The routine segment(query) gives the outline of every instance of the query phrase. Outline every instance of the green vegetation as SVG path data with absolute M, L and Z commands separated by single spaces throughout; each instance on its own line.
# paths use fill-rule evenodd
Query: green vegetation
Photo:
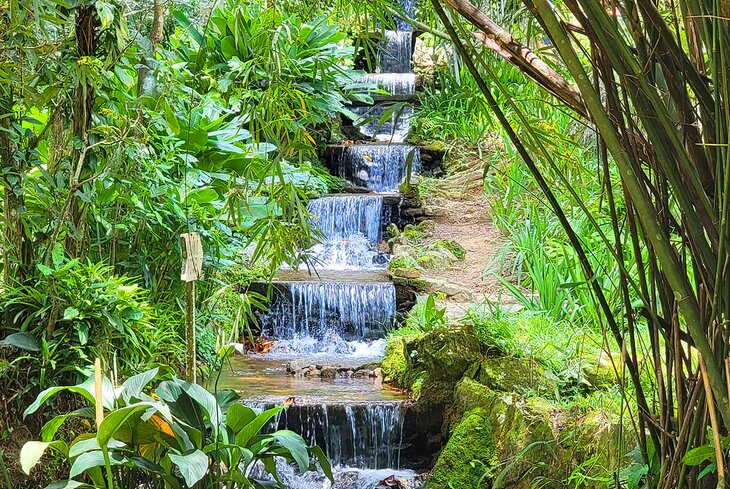
M 151 487 L 218 486 L 232 482 L 250 487 L 266 484 L 251 476 L 250 468 L 260 462 L 274 479 L 278 479 L 275 459 L 280 458 L 297 464 L 300 471 L 312 470 L 316 459 L 331 480 L 331 468 L 319 447 L 307 447 L 302 437 L 286 429 L 267 434 L 260 433 L 266 424 L 284 408 L 276 407 L 259 413 L 238 403 L 239 396 L 232 391 L 221 391 L 213 395 L 198 385 L 180 380 L 167 370 L 155 368 L 130 377 L 116 391 L 110 379 L 103 378 L 102 399 L 95 399 L 93 377 L 75 387 L 54 387 L 44 390 L 25 411 L 24 416 L 30 415 L 50 399 L 66 391 L 82 396 L 91 407 L 57 415 L 43 426 L 42 441 L 30 441 L 23 446 L 20 456 L 23 469 L 27 474 L 36 466 L 46 450 L 55 450 L 71 464 L 69 480 L 58 483 L 64 487 L 78 487 L 83 479 L 91 480 L 93 487 L 111 488 L 142 484 Z M 62 424 L 74 416 L 89 420 L 86 425 L 95 426 L 95 431 L 81 433 L 68 444 L 55 436 Z M 93 406 L 100 402 L 107 411 L 102 421 L 95 419 Z
M 446 176 L 484 177 L 480 197 L 457 186 L 441 192 L 441 179 L 414 175 L 412 151 L 401 189 L 403 214 L 377 249 L 393 251 L 387 274 L 415 305 L 389 336 L 382 368 L 385 381 L 409 391 L 418 402 L 445 410 L 446 428 L 451 434 L 428 482 L 429 487 L 613 487 L 617 489 L 726 487 L 730 425 L 729 378 L 730 253 L 730 11 L 727 0 L 655 2 L 576 0 L 505 2 L 422 0 L 411 13 L 396 1 L 232 1 L 220 3 L 120 0 L 0 1 L 0 180 L 2 191 L 0 306 L 0 384 L 4 389 L 0 442 L 10 444 L 17 427 L 42 440 L 25 446 L 23 466 L 36 465 L 45 451 L 57 457 L 45 473 L 35 470 L 29 483 L 41 487 L 59 475 L 76 481 L 48 487 L 183 487 L 257 487 L 248 469 L 259 460 L 273 474 L 275 457 L 295 462 L 302 471 L 328 463 L 295 433 L 259 434 L 274 411 L 253 414 L 225 393 L 211 394 L 177 377 L 184 369 L 186 303 L 195 305 L 199 375 L 208 377 L 222 365 L 221 346 L 234 341 L 254 345 L 260 330 L 256 319 L 270 298 L 252 283 L 270 281 L 282 265 L 297 271 L 313 265 L 308 251 L 319 239 L 307 212 L 307 200 L 348 188 L 319 161 L 329 142 L 348 142 L 344 121 L 356 119 L 352 104 L 368 105 L 382 92 L 363 82 L 396 15 L 415 16 L 417 95 L 407 141 L 444 150 Z M 466 250 L 424 213 L 454 196 L 488 199 L 490 220 L 505 240 L 482 277 L 491 284 L 477 302 L 438 275 L 467 265 Z M 196 233 L 203 243 L 203 273 L 193 289 L 178 279 L 184 253 L 179 240 L 184 233 Z M 103 399 L 105 421 L 95 424 L 87 365 L 99 358 L 117 395 Z M 0 452 L 0 483 L 12 488 L 17 483 L 4 448 Z M 461 224 L 467 213 L 451 212 L 449 224 Z M 400 112 L 407 103 L 398 100 L 390 112 Z

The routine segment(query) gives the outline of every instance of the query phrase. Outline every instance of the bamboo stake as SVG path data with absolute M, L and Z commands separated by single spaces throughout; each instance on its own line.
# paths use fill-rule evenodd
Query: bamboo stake
M 101 360 L 98 356 L 95 360 L 94 368 L 95 378 L 95 402 L 96 424 L 97 430 L 104 419 L 103 406 L 103 398 Z

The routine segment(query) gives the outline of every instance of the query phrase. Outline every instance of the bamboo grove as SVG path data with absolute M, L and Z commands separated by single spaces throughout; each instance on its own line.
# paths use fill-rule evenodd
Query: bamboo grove
M 607 333 L 614 341 L 617 370 L 626 374 L 638 407 L 635 416 L 650 487 L 707 487 L 708 479 L 698 480 L 698 474 L 682 462 L 688 450 L 710 443 L 717 468 L 717 487 L 725 487 L 724 450 L 730 425 L 730 360 L 728 354 L 730 299 L 729 206 L 730 202 L 730 3 L 722 0 L 703 2 L 681 0 L 677 2 L 566 0 L 555 5 L 542 1 L 524 0 L 524 5 L 549 38 L 550 52 L 556 59 L 543 59 L 490 20 L 486 12 L 464 0 L 433 0 L 433 5 L 490 104 L 532 172 L 558 216 L 564 215 L 562 204 L 552 195 L 551 184 L 570 186 L 570 182 L 547 182 L 542 169 L 550 165 L 550 157 L 534 133 L 516 134 L 490 91 L 502 91 L 484 62 L 484 45 L 515 65 L 580 116 L 588 117 L 597 132 L 606 181 L 604 202 L 610 209 L 612 233 L 603 233 L 603 246 L 615 259 L 621 271 L 621 304 L 610 304 L 596 278 L 603 270 L 592 268 L 585 248 L 564 217 L 560 220 L 580 257 L 584 277 L 602 314 Z M 620 175 L 620 186 L 611 184 L 608 167 L 615 165 Z M 642 381 L 642 370 L 651 370 L 653 385 L 648 389 Z M 617 193 L 624 193 L 626 208 L 617 206 Z M 648 344 L 639 339 L 639 329 L 647 330 Z M 459 14 L 466 22 L 452 22 Z

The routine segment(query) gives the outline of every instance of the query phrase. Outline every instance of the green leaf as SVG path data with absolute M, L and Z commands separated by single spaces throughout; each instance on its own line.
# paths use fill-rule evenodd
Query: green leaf
M 97 467 L 105 466 L 105 462 L 103 452 L 99 450 L 86 452 L 78 456 L 72 465 L 68 476 L 72 478 L 84 473 L 88 470 Z M 128 463 L 128 459 L 119 453 L 109 453 L 109 459 L 110 465 L 114 466 L 119 465 L 123 465 Z
M 320 446 L 315 446 L 308 449 L 310 453 L 314 455 L 318 462 L 324 473 L 331 482 L 334 483 L 332 468 L 329 460 L 324 452 Z
M 258 434 L 261 429 L 277 414 L 283 410 L 283 407 L 276 407 L 265 411 L 258 415 L 237 434 L 235 440 L 239 446 L 246 447 L 251 439 Z
M 187 199 L 194 201 L 200 204 L 206 204 L 218 200 L 218 194 L 213 188 L 206 187 L 190 190 L 187 195 Z
M 52 251 L 51 255 L 53 266 L 57 269 L 62 265 L 65 259 L 65 254 L 63 246 L 61 243 L 56 243 Z M 39 267 L 40 270 L 40 264 Z
M 144 389 L 157 375 L 160 369 L 156 367 L 136 375 L 129 378 L 122 384 L 121 397 L 127 405 L 132 399 L 137 398 L 141 395 Z
M 155 408 L 155 404 L 148 402 L 140 402 L 113 411 L 106 416 L 99 426 L 97 436 L 98 444 L 102 449 L 106 449 L 110 441 L 120 428 L 126 423 L 129 418 L 137 413 L 146 411 L 151 408 Z
M 196 450 L 186 455 L 179 455 L 172 453 L 168 454 L 170 459 L 179 469 L 188 487 L 192 487 L 204 477 L 207 472 L 209 460 L 207 456 L 200 450 Z
M 73 480 L 69 480 L 67 481 L 63 481 L 55 482 L 45 487 L 45 489 L 68 489 L 89 488 L 93 488 L 93 486 L 80 482 Z
M 716 462 L 712 462 L 699 473 L 697 479 L 700 480 L 711 473 L 713 473 L 717 471 L 717 466 Z
M 70 446 L 68 454 L 69 458 L 74 458 L 88 452 L 101 449 L 98 442 L 97 438 L 90 434 L 86 435 L 87 436 L 91 435 L 90 437 L 76 441 Z M 117 448 L 121 448 L 126 446 L 124 443 L 114 439 L 111 439 L 108 444 L 108 448 L 116 449 Z
M 26 475 L 30 475 L 30 470 L 37 464 L 45 452 L 50 447 L 56 449 L 61 453 L 65 453 L 66 449 L 65 443 L 59 440 L 50 442 L 38 441 L 30 441 L 25 443 L 21 449 L 19 459 L 20 457 L 21 468 Z
M 299 471 L 303 473 L 308 470 L 309 464 L 309 453 L 307 449 L 307 446 L 303 438 L 295 432 L 288 430 L 279 430 L 270 436 L 283 447 L 288 450 L 299 467 Z
M 241 404 L 232 404 L 226 413 L 226 424 L 236 434 L 256 417 L 256 412 L 252 409 Z
M 0 342 L 0 347 L 14 347 L 22 350 L 31 351 L 40 351 L 40 346 L 33 336 L 24 332 L 17 332 L 9 335 Z
M 80 311 L 77 309 L 73 307 L 67 307 L 64 311 L 63 320 L 71 320 L 76 318 L 80 316 Z
M 69 391 L 81 395 L 92 404 L 94 404 L 94 397 L 92 393 L 82 385 L 76 386 L 58 386 L 47 388 L 38 395 L 34 401 L 24 412 L 23 416 L 24 418 L 33 413 L 44 403 L 50 398 L 60 392 L 65 391 Z
M 692 449 L 686 452 L 682 460 L 685 465 L 692 466 L 696 466 L 710 460 L 714 460 L 715 456 L 715 452 L 714 447 L 707 445 L 703 445 Z

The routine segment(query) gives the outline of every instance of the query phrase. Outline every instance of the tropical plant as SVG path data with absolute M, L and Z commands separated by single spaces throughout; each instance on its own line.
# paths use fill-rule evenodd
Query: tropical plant
M 544 31 L 543 56 L 537 55 L 468 0 L 432 0 L 435 10 L 490 107 L 566 233 L 607 334 L 622 353 L 622 359 L 631 382 L 637 407 L 634 411 L 643 459 L 648 465 L 657 452 L 660 467 L 644 474 L 648 487 L 699 487 L 698 469 L 682 465 L 683 454 L 693 446 L 704 444 L 704 426 L 709 423 L 718 460 L 717 485 L 723 487 L 726 481 L 720 435 L 730 427 L 730 407 L 727 390 L 727 301 L 728 222 L 729 180 L 727 172 L 728 144 L 728 48 L 727 6 L 721 1 L 664 3 L 617 1 L 609 7 L 592 0 L 567 0 L 557 4 L 527 1 L 522 2 Z M 488 48 L 517 66 L 579 117 L 589 117 L 598 135 L 599 173 L 604 179 L 602 207 L 608 209 L 607 232 L 601 228 L 600 214 L 580 197 L 579 187 L 558 170 L 551 174 L 545 168 L 556 169 L 555 161 L 538 130 L 512 101 L 515 97 L 496 77 L 465 23 L 481 31 L 478 37 Z M 601 240 L 584 244 L 564 205 L 556 196 L 555 188 L 561 188 Z M 619 279 L 608 288 L 598 279 L 604 273 L 589 257 L 598 251 L 615 259 Z M 641 357 L 651 359 L 655 393 L 647 391 L 642 381 Z M 509 119 L 492 92 L 500 93 L 515 118 Z M 444 8 L 444 3 L 456 13 L 458 21 L 451 21 Z M 644 329 L 649 343 L 638 340 Z M 610 294 L 619 299 L 612 307 Z M 519 135 L 514 126 L 523 126 Z
M 115 386 L 105 377 L 96 384 L 93 376 L 77 386 L 45 389 L 26 410 L 26 417 L 63 392 L 79 395 L 89 406 L 56 416 L 45 424 L 40 441 L 26 442 L 21 451 L 21 464 L 26 473 L 36 466 L 45 452 L 50 448 L 70 463 L 69 480 L 51 484 L 49 488 L 72 487 L 113 488 L 139 486 L 154 488 L 205 487 L 284 487 L 277 470 L 276 459 L 295 463 L 300 471 L 316 470 L 315 460 L 328 477 L 332 478 L 330 466 L 320 447 L 307 447 L 302 437 L 288 430 L 279 430 L 269 434 L 262 433 L 268 422 L 282 411 L 285 407 L 274 407 L 259 413 L 241 404 L 238 395 L 231 391 L 223 391 L 213 394 L 198 385 L 178 379 L 168 369 L 155 368 L 130 377 L 120 386 Z M 69 443 L 57 437 L 60 426 L 69 418 L 83 418 L 92 427 L 91 431 L 79 435 Z M 260 464 L 271 478 L 257 476 L 253 468 Z M 95 407 L 104 411 L 101 419 L 95 419 Z M 97 388 L 103 393 L 100 399 L 96 397 Z

